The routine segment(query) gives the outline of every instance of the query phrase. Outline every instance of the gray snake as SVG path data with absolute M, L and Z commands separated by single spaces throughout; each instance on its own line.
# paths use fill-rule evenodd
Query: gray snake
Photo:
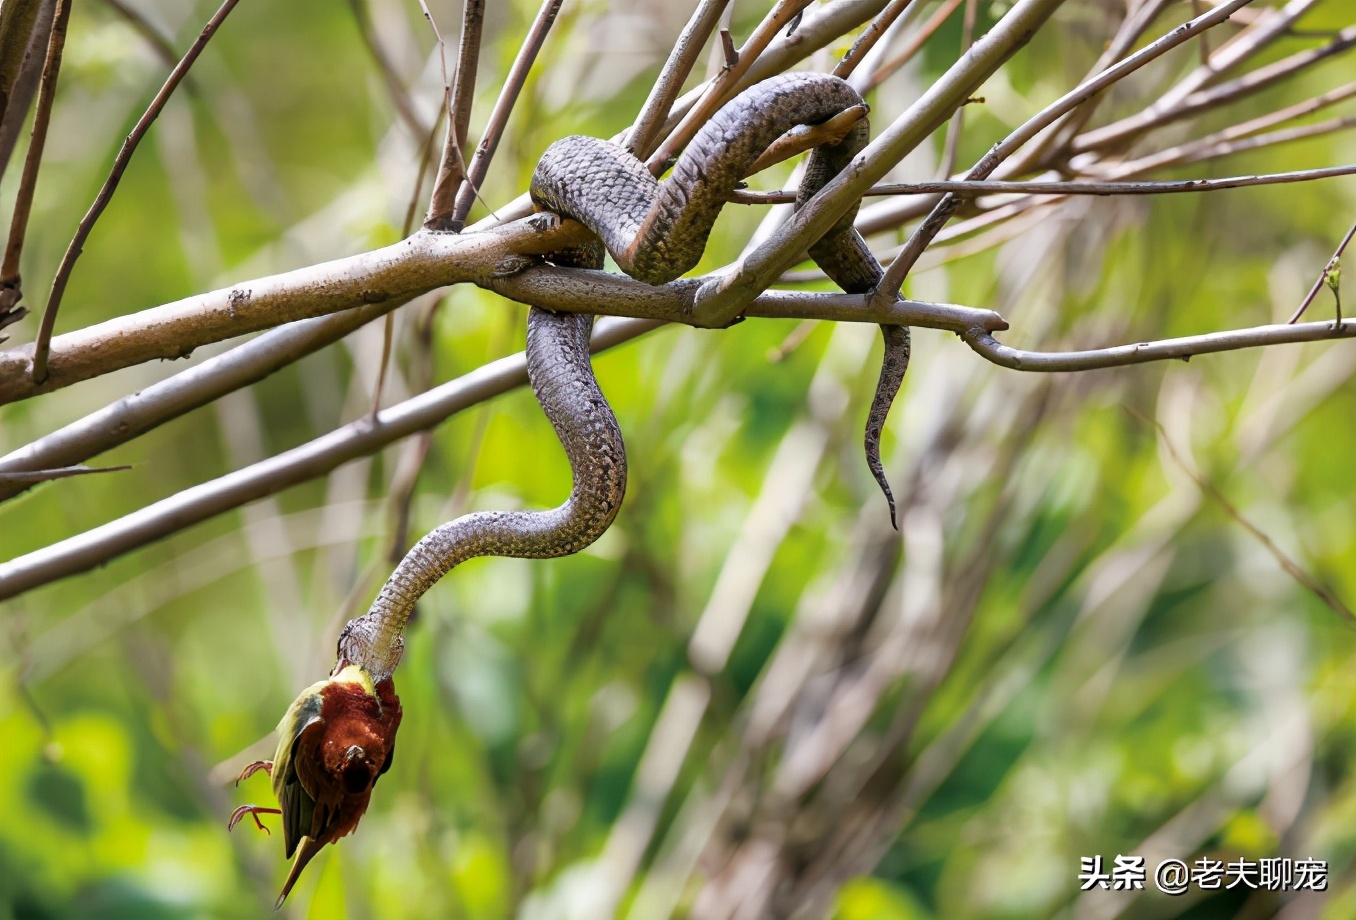
M 536 167 L 531 192 L 536 208 L 584 223 L 599 239 L 593 243 L 546 257 L 552 264 L 602 269 L 605 246 L 625 273 L 650 284 L 668 283 L 696 265 L 721 206 L 767 147 L 795 126 L 818 124 L 863 101 L 845 81 L 823 74 L 793 73 L 773 77 L 750 88 L 721 109 L 693 138 L 666 179 L 658 182 L 629 151 L 611 142 L 578 135 L 552 143 Z M 505 511 L 471 513 L 434 529 L 413 547 L 393 573 L 366 614 L 350 622 L 340 637 L 338 670 L 349 663 L 363 665 L 376 681 L 390 675 L 400 660 L 404 627 L 417 599 L 454 566 L 472 557 L 487 555 L 540 558 L 570 555 L 594 542 L 614 520 L 625 490 L 626 457 L 619 427 L 594 378 L 588 356 L 592 317 L 585 314 L 556 314 L 534 307 L 528 318 L 527 356 L 530 384 L 565 449 L 573 474 L 572 492 L 564 504 L 547 512 Z M 881 268 L 852 224 L 855 206 L 808 253 L 833 281 L 849 293 L 870 293 L 882 276 Z M 868 465 L 887 498 L 893 523 L 896 508 L 878 456 L 880 432 L 909 362 L 909 332 L 904 326 L 882 326 L 886 355 L 868 417 L 865 440 Z M 810 154 L 797 200 L 802 204 L 845 167 L 867 142 L 868 126 L 862 118 L 839 143 L 818 147 Z

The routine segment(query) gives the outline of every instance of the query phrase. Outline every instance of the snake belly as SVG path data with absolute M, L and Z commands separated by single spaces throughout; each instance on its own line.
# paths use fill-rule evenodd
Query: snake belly
M 763 152 L 777 139 L 796 126 L 818 124 L 863 101 L 858 93 L 843 79 L 823 74 L 789 72 L 756 84 L 725 105 L 694 137 L 663 182 L 655 179 L 641 162 L 620 145 L 593 137 L 571 136 L 552 143 L 538 164 L 530 190 L 535 206 L 580 221 L 596 234 L 625 273 L 650 285 L 669 282 L 696 266 L 721 207 Z M 867 419 L 864 442 L 868 466 L 888 502 L 892 524 L 896 524 L 896 505 L 880 459 L 880 439 L 885 420 L 909 364 L 910 339 L 908 327 L 883 324 L 884 360 Z M 858 208 L 854 206 L 808 252 L 827 276 L 848 293 L 868 293 L 876 287 L 884 272 L 852 224 Z M 869 125 L 861 118 L 839 143 L 817 147 L 809 156 L 796 204 L 802 205 L 851 162 L 869 140 Z

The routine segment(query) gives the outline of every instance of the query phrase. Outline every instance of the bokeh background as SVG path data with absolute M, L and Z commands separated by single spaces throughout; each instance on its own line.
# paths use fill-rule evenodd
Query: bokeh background
M 558 561 L 478 560 L 459 568 L 423 600 L 396 683 L 406 708 L 397 757 L 358 832 L 315 860 L 282 913 L 311 918 L 679 917 L 721 886 L 782 882 L 818 893 L 843 918 L 1356 917 L 1356 634 L 1350 621 L 1287 573 L 1278 553 L 1356 604 L 1356 351 L 1346 342 L 1289 346 L 1078 375 L 1028 376 L 987 365 L 949 333 L 915 329 L 913 363 L 883 445 L 904 518 L 896 535 L 861 456 L 860 434 L 881 351 L 875 327 L 754 320 L 723 331 L 665 328 L 595 360 L 630 447 L 628 500 L 611 532 L 583 555 Z M 272 750 L 271 729 L 297 691 L 329 670 L 336 627 L 366 604 L 409 539 L 467 509 L 553 506 L 568 492 L 569 468 L 526 389 L 458 414 L 432 432 L 0 607 L 0 918 L 253 917 L 266 914 L 285 873 L 280 836 L 224 827 L 235 804 L 270 800 L 266 779 L 230 786 L 241 765 Z M 65 331 L 213 288 L 399 240 L 443 82 L 433 35 L 413 1 L 241 3 L 150 133 L 75 269 L 58 324 Z M 998 309 L 1014 324 L 1004 342 L 1027 348 L 1083 348 L 1285 320 L 1356 215 L 1356 181 L 1341 180 L 1194 195 L 1063 201 L 1004 237 L 968 237 L 934 249 L 905 289 L 912 296 Z M 0 505 L 0 559 L 26 553 L 312 439 L 369 411 L 381 362 L 382 323 L 95 460 L 131 471 L 54 482 Z M 629 125 L 691 8 L 662 0 L 568 0 L 510 123 L 482 197 L 497 206 L 520 194 L 542 149 L 565 133 L 611 136 Z M 163 54 L 109 3 L 76 3 L 23 272 L 37 302 L 121 141 L 168 72 Z M 1124 12 L 1121 3 L 1071 0 L 968 108 L 957 161 L 963 165 L 1083 76 Z M 465 285 L 400 309 L 386 405 L 522 347 L 525 309 Z M 1175 898 L 1078 892 L 1080 856 L 1327 859 L 1330 888 L 1302 898 L 1240 889 Z M 186 366 L 154 363 L 0 409 L 1 454 Z M 1338 132 L 1154 176 L 1234 175 L 1356 162 L 1356 137 Z M 483 121 L 538 4 L 489 3 L 474 127 Z M 887 123 L 958 55 L 962 30 L 956 17 L 871 98 L 877 126 Z M 1349 57 L 1325 65 L 1206 118 L 1214 129 L 1308 98 L 1351 78 Z M 126 0 L 178 50 L 188 46 L 215 3 Z M 1100 117 L 1129 114 L 1199 60 L 1189 44 L 1115 94 Z M 1261 62 L 1316 44 L 1353 20 L 1348 0 L 1325 0 Z M 730 262 L 763 217 L 763 209 L 728 208 L 701 270 Z M 934 178 L 943 154 L 940 135 L 897 169 L 899 179 Z M 444 36 L 455 44 L 460 4 L 428 2 Z M 731 31 L 746 36 L 768 4 L 737 2 Z M 394 96 L 368 47 L 374 37 L 402 84 Z M 18 169 L 0 183 L 0 211 L 11 212 Z M 788 181 L 786 165 L 756 180 L 769 189 Z M 33 318 L 8 330 L 20 345 L 36 332 Z M 1192 15 L 1179 3 L 1151 34 Z M 808 62 L 829 70 L 844 41 Z M 1002 11 L 981 0 L 980 29 Z M 1327 290 L 1310 315 L 1333 315 Z

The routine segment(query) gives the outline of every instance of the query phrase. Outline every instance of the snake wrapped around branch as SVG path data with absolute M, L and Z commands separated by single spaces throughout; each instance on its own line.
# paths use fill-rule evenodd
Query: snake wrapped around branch
M 844 80 L 823 74 L 791 73 L 765 80 L 731 100 L 696 134 L 666 179 L 658 182 L 626 148 L 600 139 L 576 136 L 557 141 L 542 155 L 531 184 L 536 208 L 584 223 L 599 239 L 587 245 L 547 256 L 552 264 L 602 269 L 605 248 L 628 275 L 653 285 L 669 282 L 696 266 L 721 207 L 763 152 L 782 135 L 798 126 L 820 124 L 863 100 Z M 570 555 L 593 543 L 613 521 L 625 492 L 626 458 L 619 426 L 594 378 L 589 357 L 591 315 L 557 314 L 533 307 L 528 318 L 527 355 L 530 384 L 563 445 L 573 471 L 573 488 L 565 504 L 547 511 L 495 511 L 467 514 L 430 532 L 411 549 L 384 586 L 367 614 L 350 622 L 340 638 L 337 671 L 351 663 L 364 667 L 377 681 L 389 676 L 400 660 L 404 627 L 417 599 L 453 567 L 469 558 L 487 555 L 540 558 Z M 883 276 L 880 266 L 852 225 L 855 207 L 809 249 L 809 255 L 832 280 L 849 293 L 869 293 Z M 896 508 L 878 456 L 881 429 L 909 362 L 909 332 L 904 326 L 881 326 L 885 341 L 884 363 L 868 417 L 865 440 L 868 465 L 887 498 L 893 523 Z M 801 205 L 843 169 L 867 143 L 868 125 L 860 118 L 840 141 L 813 149 L 797 197 Z

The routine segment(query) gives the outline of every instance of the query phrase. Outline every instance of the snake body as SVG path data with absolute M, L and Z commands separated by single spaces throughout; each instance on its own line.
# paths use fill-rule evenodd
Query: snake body
M 773 77 L 753 86 L 719 110 L 693 138 L 667 178 L 659 182 L 625 147 L 593 137 L 571 136 L 553 143 L 541 158 L 532 182 L 532 197 L 538 208 L 577 219 L 595 233 L 624 272 L 651 285 L 669 282 L 697 265 L 721 207 L 763 152 L 777 139 L 797 125 L 817 125 L 864 101 L 845 80 L 817 73 L 790 73 Z M 854 206 L 809 251 L 810 256 L 835 283 L 848 293 L 869 293 L 883 277 L 881 267 L 852 225 L 857 211 Z M 908 366 L 910 342 L 907 326 L 881 326 L 885 342 L 884 362 L 868 416 L 864 444 L 869 468 L 886 498 L 894 524 L 895 503 L 880 460 L 880 436 L 888 412 Z M 797 194 L 799 207 L 846 167 L 868 141 L 870 126 L 861 118 L 840 141 L 813 149 Z
M 580 221 L 597 234 L 598 242 L 547 256 L 553 264 L 602 269 L 605 247 L 625 272 L 641 281 L 660 285 L 695 267 L 721 206 L 766 148 L 793 127 L 821 123 L 863 100 L 845 81 L 826 75 L 794 72 L 762 81 L 726 105 L 696 134 L 666 179 L 658 182 L 630 152 L 618 145 L 592 137 L 567 137 L 550 146 L 537 166 L 530 191 L 537 208 Z M 350 622 L 340 637 L 336 672 L 349 664 L 362 665 L 378 682 L 391 674 L 401 658 L 404 627 L 417 599 L 455 565 L 481 555 L 545 558 L 573 554 L 596 540 L 614 520 L 625 490 L 626 460 L 620 429 L 594 378 L 588 354 L 592 317 L 584 314 L 556 314 L 534 307 L 528 317 L 527 356 L 530 384 L 565 449 L 573 474 L 572 492 L 564 504 L 547 512 L 507 511 L 471 513 L 439 527 L 418 542 L 397 567 L 366 614 Z M 869 293 L 883 273 L 852 224 L 855 208 L 810 249 L 810 255 L 832 280 L 849 293 Z M 909 362 L 908 328 L 884 325 L 885 360 L 867 421 L 865 444 L 869 467 L 885 494 L 894 521 L 895 505 L 878 456 L 881 427 Z M 815 148 L 809 158 L 798 198 L 802 204 L 845 167 L 867 142 L 868 127 L 862 118 L 840 142 Z

